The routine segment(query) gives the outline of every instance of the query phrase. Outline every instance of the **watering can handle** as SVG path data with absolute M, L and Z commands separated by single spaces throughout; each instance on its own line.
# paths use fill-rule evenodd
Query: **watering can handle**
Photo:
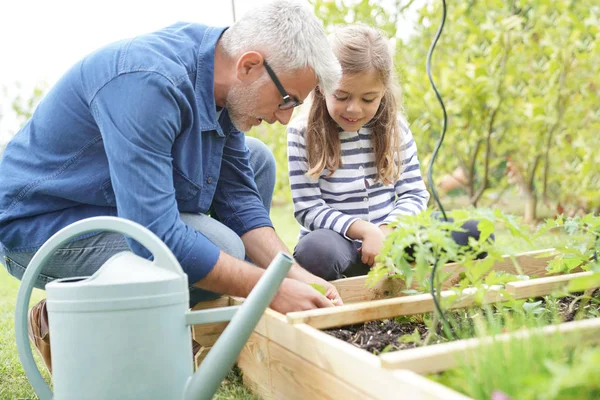
M 28 306 L 35 281 L 46 262 L 58 247 L 64 244 L 74 237 L 80 236 L 86 233 L 102 231 L 121 233 L 135 240 L 144 246 L 153 254 L 155 265 L 167 268 L 181 275 L 184 274 L 179 263 L 168 247 L 151 231 L 139 224 L 122 218 L 105 216 L 99 216 L 78 221 L 60 230 L 44 243 L 34 256 L 26 269 L 19 288 L 15 313 L 15 331 L 19 356 L 27 377 L 35 391 L 41 400 L 51 399 L 53 395 L 48 385 L 43 378 L 34 361 L 32 351 L 28 341 L 27 326 L 27 316 Z

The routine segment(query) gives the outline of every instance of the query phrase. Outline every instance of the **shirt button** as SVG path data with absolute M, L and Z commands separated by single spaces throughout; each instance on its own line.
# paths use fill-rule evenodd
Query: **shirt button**
M 363 166 L 359 166 L 359 170 L 362 171 L 363 171 Z
M 207 179 L 207 183 L 210 184 L 212 183 L 213 179 L 212 177 L 208 177 Z
M 369 198 L 368 200 L 368 197 L 364 197 L 363 200 L 364 202 L 368 202 Z

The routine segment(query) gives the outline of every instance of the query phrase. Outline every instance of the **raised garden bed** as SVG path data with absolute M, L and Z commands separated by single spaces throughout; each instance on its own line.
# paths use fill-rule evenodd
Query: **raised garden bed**
M 369 289 L 365 287 L 365 276 L 335 281 L 336 286 L 345 302 L 345 306 L 301 312 L 290 313 L 285 316 L 270 309 L 266 312 L 241 354 L 238 363 L 244 374 L 244 383 L 264 399 L 295 398 L 343 398 L 372 399 L 398 398 L 463 399 L 467 397 L 419 375 L 443 371 L 456 366 L 460 355 L 477 345 L 477 339 L 464 340 L 389 353 L 375 355 L 327 334 L 322 330 L 375 320 L 433 312 L 434 305 L 430 294 L 408 296 L 402 295 L 405 288 L 400 280 L 388 278 Z M 573 280 L 592 273 L 582 272 L 566 275 L 540 278 L 508 283 L 503 289 L 489 289 L 485 295 L 484 303 L 500 302 L 506 300 L 506 295 L 519 299 L 548 295 L 561 288 Z M 515 261 L 519 264 L 522 272 L 533 277 L 544 276 L 547 263 L 553 256 L 551 249 L 519 255 L 515 259 L 508 257 L 494 266 L 494 270 L 516 274 Z M 584 335 L 587 340 L 599 340 L 600 320 L 574 321 L 566 331 Z M 208 351 L 225 325 L 194 328 L 194 336 Z M 464 293 L 459 300 L 453 304 L 453 308 L 467 307 L 475 303 L 475 294 Z M 222 298 L 208 306 L 223 306 L 237 303 L 237 299 Z M 457 265 L 448 265 L 444 267 L 458 276 L 460 269 Z M 452 291 L 444 291 L 441 296 L 455 296 Z M 446 284 L 452 286 L 454 279 L 449 279 Z M 585 334 L 594 330 L 597 334 Z M 196 361 L 201 361 L 201 354 Z
M 498 310 L 494 307 L 476 307 L 470 310 L 451 311 L 447 316 L 451 322 L 450 337 L 442 330 L 439 336 L 434 336 L 435 342 L 430 344 L 443 343 L 463 339 L 468 339 L 478 336 L 478 322 L 485 320 L 488 324 L 493 324 L 493 333 L 492 327 L 488 326 L 487 334 L 500 333 L 530 327 L 536 324 L 543 325 L 574 321 L 576 316 L 580 319 L 588 319 L 600 316 L 600 289 L 595 289 L 589 298 L 581 293 L 575 293 L 557 298 L 539 298 L 523 304 L 515 304 L 520 308 L 514 309 L 510 307 Z M 372 321 L 324 330 L 331 336 L 352 344 L 356 347 L 377 354 L 416 348 L 425 346 L 432 318 L 431 313 L 426 314 Z M 510 326 L 505 325 L 507 318 Z

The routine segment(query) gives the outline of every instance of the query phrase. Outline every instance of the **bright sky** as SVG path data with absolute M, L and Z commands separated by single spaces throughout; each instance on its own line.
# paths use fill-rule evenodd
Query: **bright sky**
M 81 0 L 21 0 L 5 2 L 0 13 L 0 53 L 2 57 L 0 64 L 0 84 L 7 85 L 18 81 L 29 84 L 38 81 L 47 81 L 50 85 L 56 81 L 64 71 L 86 54 L 110 42 L 152 31 L 179 21 L 199 22 L 214 25 L 228 25 L 233 22 L 231 0 L 105 0 L 97 2 Z M 236 18 L 250 8 L 267 0 L 237 0 L 236 5 Z
M 2 133 L 12 129 L 9 106 L 6 101 L 18 92 L 27 97 L 36 85 L 44 84 L 49 88 L 73 64 L 85 55 L 102 46 L 114 41 L 159 29 L 178 21 L 196 22 L 219 26 L 230 25 L 233 21 L 232 0 L 106 0 L 95 2 L 84 0 L 29 0 L 7 1 L 3 2 L 0 18 L 0 89 L 8 90 L 8 95 L 0 94 L 0 113 L 5 114 L 2 123 Z M 251 8 L 269 0 L 236 0 L 235 13 L 237 19 Z M 18 81 L 21 85 L 20 90 L 14 86 Z

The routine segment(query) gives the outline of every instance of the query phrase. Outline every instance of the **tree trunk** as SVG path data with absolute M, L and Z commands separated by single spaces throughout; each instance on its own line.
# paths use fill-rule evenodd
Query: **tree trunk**
M 533 189 L 532 191 L 530 187 L 525 193 L 526 195 L 526 200 L 524 212 L 524 223 L 531 224 L 535 222 L 537 218 L 537 195 Z

